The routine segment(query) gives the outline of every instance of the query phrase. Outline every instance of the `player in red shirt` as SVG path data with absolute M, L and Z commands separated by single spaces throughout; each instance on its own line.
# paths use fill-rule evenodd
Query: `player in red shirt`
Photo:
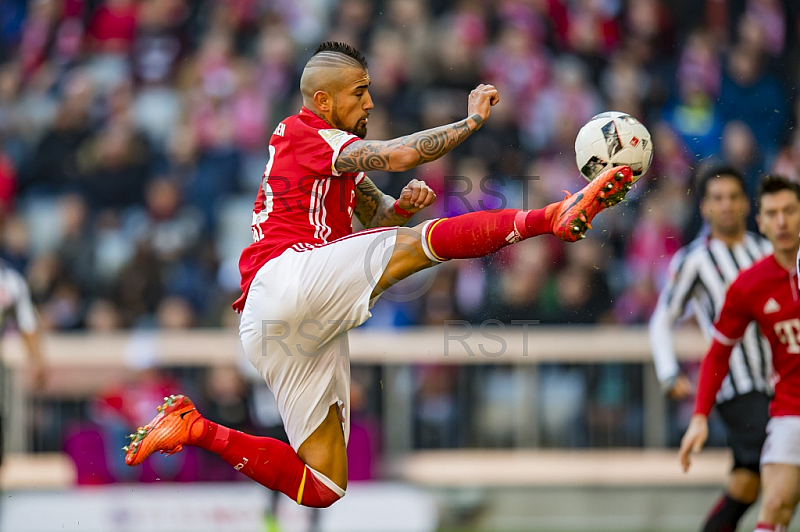
M 269 159 L 255 203 L 252 226 L 254 242 L 241 254 L 242 295 L 233 307 L 242 313 L 239 333 L 245 352 L 274 393 L 291 445 L 269 438 L 251 436 L 205 420 L 184 395 L 167 397 L 158 417 L 131 437 L 131 444 L 125 448 L 127 464 L 138 465 L 153 451 L 178 452 L 184 444 L 210 449 L 247 476 L 308 506 L 327 507 L 344 495 L 347 482 L 346 447 L 349 435 L 350 370 L 347 331 L 370 318 L 369 309 L 382 292 L 409 275 L 449 259 L 482 257 L 508 245 L 537 235 L 552 234 L 571 243 L 581 238 L 595 215 L 622 200 L 634 179 L 629 166 L 608 168 L 578 193 L 542 209 L 529 211 L 509 210 L 475 212 L 448 219 L 431 220 L 412 228 L 403 228 L 413 214 L 435 201 L 435 194 L 424 182 L 413 180 L 396 200 L 380 192 L 364 173 L 371 170 L 404 171 L 440 158 L 480 128 L 500 98 L 492 85 L 480 85 L 469 95 L 467 119 L 388 141 L 364 140 L 372 101 L 368 91 L 370 80 L 364 56 L 349 46 L 338 43 L 324 43 L 306 64 L 300 82 L 304 105 L 300 112 L 278 124 L 269 142 Z M 354 213 L 367 229 L 351 235 Z
M 795 261 L 800 247 L 800 185 L 778 176 L 765 176 L 760 184 L 757 200 L 759 229 L 773 245 L 774 252 L 743 272 L 729 287 L 723 308 L 715 325 L 714 338 L 701 367 L 694 415 L 682 440 L 679 455 L 684 470 L 690 469 L 690 452 L 700 452 L 708 436 L 707 417 L 715 401 L 715 397 L 728 370 L 728 359 L 732 349 L 751 321 L 757 322 L 772 348 L 774 369 L 778 378 L 770 411 L 771 419 L 767 426 L 767 436 L 761 456 L 763 495 L 756 532 L 786 530 L 800 496 L 800 355 L 800 299 Z

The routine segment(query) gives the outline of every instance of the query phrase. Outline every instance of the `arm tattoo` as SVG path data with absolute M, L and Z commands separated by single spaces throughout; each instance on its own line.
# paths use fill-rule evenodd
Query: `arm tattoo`
M 359 221 L 365 228 L 399 226 L 405 225 L 409 219 L 398 216 L 395 212 L 393 207 L 395 199 L 381 192 L 369 178 L 365 177 L 357 187 L 357 201 L 354 213 Z
M 356 141 L 343 148 L 336 161 L 335 167 L 338 172 L 352 172 L 377 170 L 386 171 L 403 171 L 440 158 L 465 140 L 482 124 L 483 118 L 476 113 L 465 119 L 451 124 L 430 129 L 388 141 Z

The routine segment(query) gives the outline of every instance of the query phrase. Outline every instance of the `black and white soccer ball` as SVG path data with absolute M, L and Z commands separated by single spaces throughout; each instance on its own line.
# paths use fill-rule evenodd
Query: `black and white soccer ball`
M 624 165 L 631 167 L 635 182 L 645 173 L 651 164 L 653 147 L 650 133 L 642 123 L 628 114 L 614 111 L 597 114 L 583 126 L 577 135 L 575 143 L 576 161 L 581 174 L 589 181 L 593 180 L 600 172 L 609 167 Z

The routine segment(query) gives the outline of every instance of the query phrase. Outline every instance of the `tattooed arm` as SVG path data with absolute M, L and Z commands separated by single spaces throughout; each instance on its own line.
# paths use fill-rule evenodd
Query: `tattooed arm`
M 356 141 L 345 147 L 338 156 L 335 167 L 338 172 L 353 172 L 379 170 L 397 172 L 408 170 L 422 164 L 438 159 L 457 146 L 480 127 L 484 119 L 476 113 L 468 118 L 451 124 L 423 131 L 388 141 Z
M 337 172 L 353 172 L 377 170 L 398 172 L 407 170 L 428 162 L 438 159 L 460 144 L 474 132 L 478 130 L 489 115 L 490 107 L 499 101 L 496 89 L 490 85 L 481 85 L 470 93 L 467 118 L 451 124 L 430 129 L 388 141 L 355 141 L 344 148 L 338 156 L 335 165 Z
M 357 201 L 354 214 L 365 228 L 399 226 L 405 225 L 410 219 L 410 215 L 433 203 L 437 196 L 423 181 L 413 180 L 403 189 L 397 203 L 401 213 L 396 210 L 394 198 L 381 192 L 369 178 L 365 177 L 357 187 Z M 403 216 L 403 210 L 409 215 Z

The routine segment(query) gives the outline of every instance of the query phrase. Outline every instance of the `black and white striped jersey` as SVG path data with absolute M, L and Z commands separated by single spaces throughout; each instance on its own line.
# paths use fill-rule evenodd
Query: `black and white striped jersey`
M 711 338 L 712 327 L 723 305 L 727 289 L 741 271 L 748 268 L 762 257 L 772 252 L 771 244 L 756 234 L 748 232 L 742 242 L 729 247 L 722 241 L 705 236 L 701 236 L 679 250 L 671 261 L 669 279 L 660 295 L 658 303 L 650 321 L 649 332 L 652 353 L 658 378 L 663 385 L 675 377 L 679 372 L 672 336 L 672 328 L 680 319 L 693 314 L 707 338 Z M 752 391 L 760 391 L 772 394 L 771 376 L 772 364 L 770 347 L 755 323 L 751 323 L 740 343 L 735 346 L 730 359 L 729 371 L 717 396 L 718 403 Z
M 35 310 L 32 302 L 28 285 L 23 276 L 7 263 L 0 261 L 0 334 L 5 331 L 10 318 L 19 330 L 26 333 L 31 333 L 35 332 L 37 325 Z

